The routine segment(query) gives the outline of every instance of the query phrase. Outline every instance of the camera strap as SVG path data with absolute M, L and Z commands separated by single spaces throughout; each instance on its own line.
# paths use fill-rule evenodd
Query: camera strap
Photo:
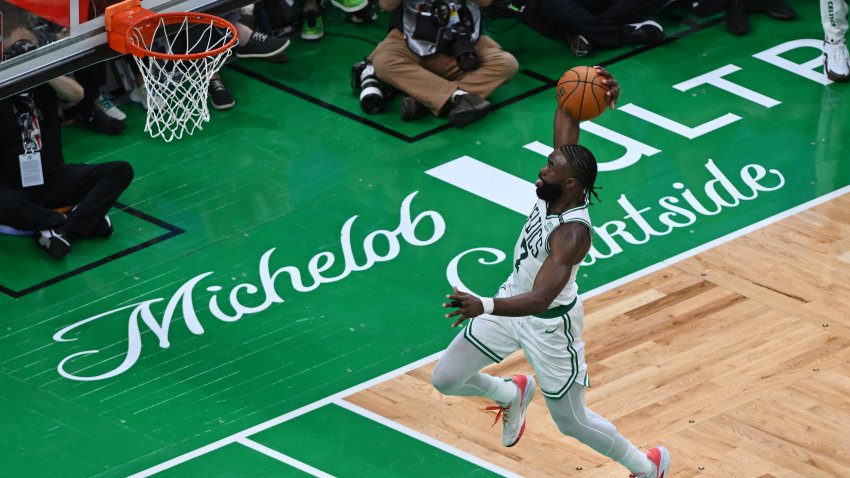
M 17 96 L 11 103 L 11 107 L 21 129 L 22 146 L 25 152 L 33 152 L 40 151 L 42 147 L 40 129 L 39 118 L 42 117 L 41 112 L 35 103 L 33 92 L 27 92 Z
M 40 152 L 42 148 L 42 144 L 39 120 L 41 113 L 34 100 L 33 92 L 26 92 L 16 97 L 11 103 L 12 110 L 21 129 L 22 146 L 24 153 L 19 155 L 19 159 L 22 187 L 40 186 L 44 184 L 44 177 Z

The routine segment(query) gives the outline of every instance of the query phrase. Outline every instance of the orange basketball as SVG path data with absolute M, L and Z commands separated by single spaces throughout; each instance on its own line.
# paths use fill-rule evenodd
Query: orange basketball
M 577 66 L 565 72 L 558 82 L 556 89 L 556 96 L 559 109 L 569 114 L 573 119 L 580 121 L 594 119 L 603 113 L 608 104 L 608 99 L 605 95 L 609 90 L 608 86 L 604 84 L 604 77 L 600 76 L 594 68 L 589 66 Z

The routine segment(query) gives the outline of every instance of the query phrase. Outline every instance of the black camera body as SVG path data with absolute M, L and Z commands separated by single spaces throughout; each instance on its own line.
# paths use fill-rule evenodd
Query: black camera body
M 480 60 L 475 50 L 473 40 L 476 24 L 469 10 L 463 3 L 459 4 L 452 0 L 428 0 L 420 6 L 417 16 L 412 38 L 437 45 L 436 51 L 454 56 L 460 69 L 464 71 L 472 71 L 480 67 Z
M 2 60 L 4 61 L 24 54 L 37 49 L 37 45 L 26 39 L 20 39 L 13 43 L 8 49 L 4 49 L 2 53 Z

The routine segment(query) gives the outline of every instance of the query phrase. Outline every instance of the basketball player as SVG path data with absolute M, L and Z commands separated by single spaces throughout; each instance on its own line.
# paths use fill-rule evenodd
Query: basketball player
M 478 297 L 455 288 L 444 307 L 457 308 L 445 317 L 457 317 L 452 327 L 472 319 L 451 343 L 433 372 L 432 383 L 443 395 L 482 396 L 494 399 L 503 422 L 503 446 L 515 446 L 524 432 L 526 411 L 535 394 L 535 379 L 530 375 L 518 375 L 505 379 L 481 373 L 480 369 L 493 362 L 499 362 L 521 347 L 534 369 L 550 413 L 561 432 L 575 438 L 602 454 L 620 463 L 636 477 L 667 478 L 671 460 L 665 447 L 653 448 L 644 454 L 620 434 L 612 423 L 588 409 L 585 403 L 585 389 L 588 383 L 581 332 L 583 328 L 583 307 L 577 292 L 576 278 L 579 265 L 591 247 L 591 226 L 588 210 L 597 174 L 596 160 L 590 151 L 578 144 L 579 125 L 565 113 L 557 110 L 554 122 L 554 150 L 541 170 L 536 183 L 538 200 L 521 231 L 515 250 L 511 274 L 494 298 Z M 611 74 L 600 67 L 595 67 L 610 88 L 607 95 L 612 109 L 617 101 L 619 86 Z
M 820 0 L 820 8 L 825 38 L 823 47 L 824 53 L 824 70 L 826 75 L 830 80 L 838 82 L 846 82 L 850 80 L 850 56 L 847 45 L 848 19 L 848 2 L 844 0 Z

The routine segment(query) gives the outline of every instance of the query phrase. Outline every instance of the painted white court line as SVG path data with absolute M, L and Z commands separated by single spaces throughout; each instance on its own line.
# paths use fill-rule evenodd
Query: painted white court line
M 444 353 L 441 351 L 424 358 L 332 395 L 234 434 L 194 450 L 132 475 L 128 478 L 139 478 L 148 477 L 225 446 L 264 430 L 268 429 L 329 404 L 336 400 L 359 392 L 380 383 L 387 381 L 428 364 L 438 359 Z
M 293 467 L 313 476 L 320 478 L 336 478 L 335 476 L 322 471 L 295 459 L 247 438 L 237 438 L 236 442 Z
M 353 412 L 387 427 L 409 436 L 433 447 L 455 456 L 498 475 L 510 478 L 522 478 L 522 476 L 500 467 L 429 436 L 421 433 L 354 404 L 343 399 L 338 399 L 332 403 Z
M 441 351 L 363 383 L 262 423 L 238 433 L 234 434 L 130 476 L 130 478 L 141 478 L 150 476 L 249 436 L 287 421 L 375 385 L 391 379 L 437 360 L 442 355 Z M 689 250 L 582 294 L 582 299 L 588 299 L 621 286 L 688 258 L 765 227 L 803 211 L 807 210 L 850 192 L 850 185 L 842 188 L 782 212 L 702 245 Z
M 581 294 L 582 299 L 585 300 L 616 288 L 686 259 L 765 227 L 773 224 L 803 211 L 807 210 L 850 192 L 850 186 L 846 186 L 837 190 L 765 219 L 684 252 L 604 285 Z

